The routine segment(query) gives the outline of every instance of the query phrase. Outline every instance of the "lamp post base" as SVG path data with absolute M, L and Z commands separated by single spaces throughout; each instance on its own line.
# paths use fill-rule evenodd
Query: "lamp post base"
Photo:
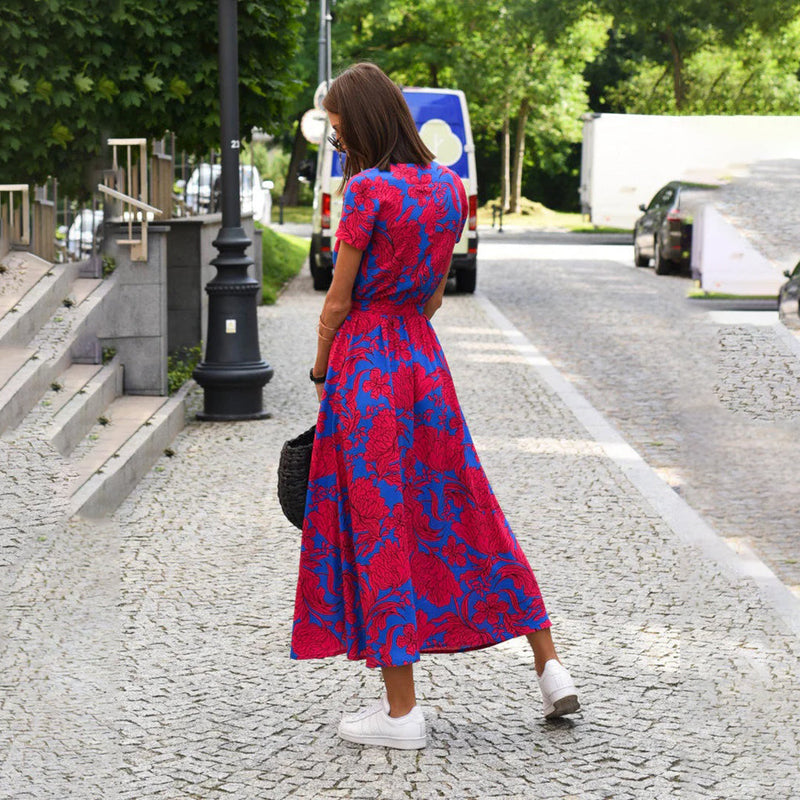
M 271 414 L 262 409 L 261 387 L 247 389 L 227 387 L 220 389 L 211 389 L 207 387 L 204 390 L 204 410 L 196 414 L 196 418 L 201 421 L 236 421 L 270 419 Z
M 202 412 L 197 413 L 196 418 L 202 421 L 227 421 L 268 419 L 271 415 L 263 410 L 262 393 L 263 386 L 270 380 L 273 374 L 273 369 L 262 361 L 248 367 L 240 364 L 230 367 L 202 364 L 195 370 L 193 377 L 204 388 L 204 407 Z
M 228 414 L 219 414 L 206 413 L 205 411 L 196 413 L 196 420 L 201 421 L 248 421 L 270 419 L 271 415 L 269 412 L 263 411 L 257 414 L 248 414 L 236 416 Z

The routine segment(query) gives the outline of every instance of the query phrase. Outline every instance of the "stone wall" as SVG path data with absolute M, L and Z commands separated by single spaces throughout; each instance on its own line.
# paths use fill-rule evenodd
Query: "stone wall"
M 167 257 L 168 283 L 168 348 L 171 353 L 183 347 L 193 347 L 207 340 L 207 315 L 208 299 L 205 289 L 206 284 L 216 276 L 216 269 L 209 262 L 219 254 L 213 244 L 221 228 L 221 213 L 169 220 Z M 247 273 L 262 285 L 262 271 L 261 230 L 256 230 L 251 215 L 242 218 L 242 226 L 253 243 L 246 253 L 255 261 Z
M 115 282 L 114 290 L 104 302 L 97 335 L 103 348 L 115 348 L 125 369 L 124 391 L 129 394 L 148 394 L 163 395 L 167 393 L 167 355 L 184 347 L 193 347 L 206 341 L 208 300 L 204 287 L 217 274 L 210 262 L 218 254 L 213 244 L 221 228 L 221 214 L 213 214 L 169 221 L 148 227 L 148 262 L 132 262 L 129 245 L 118 244 L 117 240 L 127 238 L 127 224 L 110 222 L 105 226 L 103 256 L 114 258 L 115 268 L 109 279 Z M 255 230 L 252 217 L 242 219 L 242 226 L 253 243 L 248 253 L 254 262 L 248 273 L 262 285 L 261 231 Z
M 118 239 L 127 238 L 127 225 L 122 223 L 107 223 L 104 234 L 104 255 L 114 259 L 115 268 L 109 279 L 114 282 L 114 289 L 103 305 L 104 311 L 97 327 L 97 335 L 103 347 L 116 349 L 124 368 L 124 392 L 130 394 L 167 395 L 167 338 L 168 324 L 167 295 L 167 251 L 169 227 L 160 225 L 148 225 L 148 262 L 131 261 L 130 246 L 117 243 Z

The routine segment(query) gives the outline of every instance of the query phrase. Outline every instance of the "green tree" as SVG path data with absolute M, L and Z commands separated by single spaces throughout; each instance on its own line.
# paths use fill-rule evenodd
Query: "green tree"
M 572 143 L 580 139 L 580 115 L 588 109 L 583 68 L 594 58 L 605 42 L 608 21 L 596 14 L 588 3 L 550 0 L 487 0 L 470 20 L 463 42 L 463 56 L 456 71 L 461 84 L 469 87 L 476 124 L 491 132 L 499 132 L 501 139 L 501 203 L 513 212 L 519 210 L 528 142 L 532 144 L 534 157 L 539 165 L 559 171 L 563 169 Z M 512 127 L 514 145 L 512 154 Z
M 476 0 L 338 0 L 335 7 L 335 20 L 333 57 L 337 67 L 342 68 L 356 61 L 374 61 L 400 84 L 437 87 L 453 86 L 453 68 L 461 54 L 463 28 L 466 21 L 472 19 L 483 4 Z
M 176 132 L 182 149 L 199 154 L 219 143 L 219 112 L 217 71 L 217 4 L 208 0 L 83 0 L 79 4 L 59 0 L 5 0 L 0 17 L 0 182 L 42 182 L 50 175 L 57 176 L 66 190 L 76 193 L 90 184 L 89 170 L 109 136 L 161 137 L 168 130 Z M 240 121 L 243 140 L 254 126 L 273 131 L 281 121 L 288 99 L 300 88 L 288 69 L 298 41 L 299 21 L 306 9 L 304 0 L 242 0 L 239 4 Z
M 651 60 L 626 62 L 629 76 L 606 91 L 609 101 L 617 108 L 631 113 L 694 114 L 800 114 L 800 81 L 798 72 L 800 45 L 800 20 L 796 20 L 775 34 L 768 34 L 755 27 L 741 33 L 734 44 L 726 44 L 717 37 L 713 37 L 684 60 L 682 70 L 683 99 L 679 108 L 664 65 Z
M 337 22 L 334 33 L 334 55 L 339 67 L 357 60 L 373 60 L 401 84 L 456 87 L 465 90 L 474 127 L 482 138 L 502 137 L 500 174 L 504 205 L 518 208 L 528 141 L 533 144 L 533 154 L 539 163 L 563 164 L 573 142 L 580 136 L 580 114 L 587 109 L 583 68 L 604 44 L 608 22 L 595 14 L 588 0 L 370 0 L 339 0 L 336 6 Z M 515 131 L 513 158 L 511 153 L 512 127 Z
M 761 69 L 758 63 L 760 53 L 752 47 L 778 41 L 800 16 L 800 2 L 796 0 L 731 0 L 710 3 L 705 0 L 678 0 L 665 4 L 653 3 L 649 0 L 598 0 L 598 5 L 613 16 L 615 30 L 635 48 L 625 67 L 632 84 L 629 89 L 618 85 L 617 100 L 635 104 L 636 93 L 660 102 L 660 108 L 650 108 L 651 113 L 665 109 L 663 81 L 671 88 L 672 101 L 669 105 L 675 113 L 697 113 L 698 108 L 709 114 L 716 103 L 717 87 L 736 81 L 736 76 L 722 74 L 713 60 L 719 55 L 727 64 L 726 70 L 742 61 L 748 85 L 761 73 L 763 77 L 754 82 L 771 85 L 772 79 L 783 73 L 786 59 L 770 60 Z M 705 108 L 701 99 L 704 95 L 712 101 Z M 793 69 L 796 73 L 798 63 L 795 57 Z M 707 84 L 708 75 L 715 86 Z M 735 113 L 748 113 L 737 109 Z

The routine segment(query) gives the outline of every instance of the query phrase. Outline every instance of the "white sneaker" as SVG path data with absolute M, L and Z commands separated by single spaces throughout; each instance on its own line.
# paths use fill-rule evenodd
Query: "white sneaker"
M 576 712 L 581 708 L 577 696 L 577 691 L 573 681 L 567 669 L 556 659 L 551 659 L 546 662 L 542 675 L 537 677 L 543 697 L 543 711 L 545 718 L 552 719 Z
M 374 705 L 344 717 L 339 724 L 338 731 L 340 737 L 348 741 L 360 744 L 382 746 L 405 750 L 420 749 L 426 746 L 426 733 L 424 716 L 417 705 L 406 716 L 394 718 L 389 716 L 390 707 L 386 695 Z

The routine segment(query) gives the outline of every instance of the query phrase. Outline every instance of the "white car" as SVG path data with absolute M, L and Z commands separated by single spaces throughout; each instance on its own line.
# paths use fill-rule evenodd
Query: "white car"
M 70 258 L 79 259 L 87 257 L 91 254 L 94 242 L 103 220 L 103 211 L 99 209 L 94 210 L 86 208 L 81 209 L 69 228 L 67 235 L 67 254 Z
M 218 210 L 219 181 L 221 176 L 221 164 L 200 163 L 193 171 L 185 187 L 185 204 L 190 213 L 197 214 L 212 213 Z M 255 166 L 239 164 L 241 214 L 253 214 L 254 220 L 263 221 L 266 202 L 265 191 L 258 170 Z

